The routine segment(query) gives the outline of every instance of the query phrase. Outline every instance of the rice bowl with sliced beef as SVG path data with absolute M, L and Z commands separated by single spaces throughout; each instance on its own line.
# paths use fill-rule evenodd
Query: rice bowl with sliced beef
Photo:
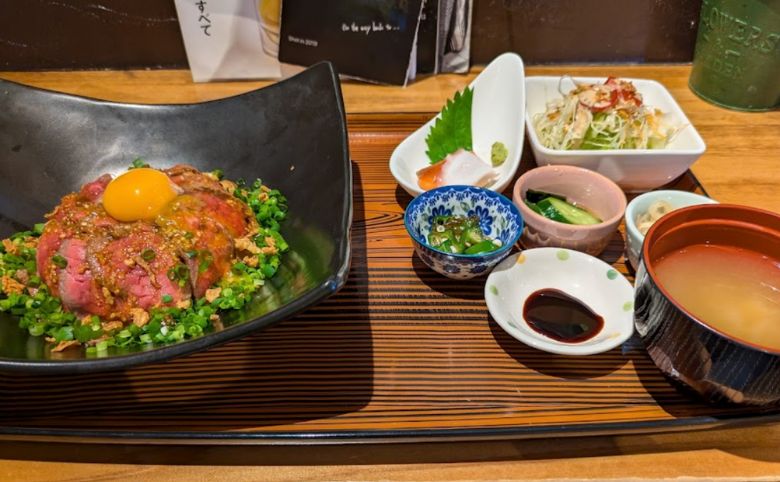
M 0 310 L 20 315 L 20 326 L 52 343 L 52 352 L 80 346 L 95 354 L 111 346 L 167 344 L 221 328 L 220 316 L 224 311 L 241 308 L 278 268 L 281 255 L 289 248 L 278 230 L 286 212 L 286 200 L 281 194 L 257 181 L 250 186 L 222 179 L 219 172 L 202 172 L 186 164 L 159 171 L 137 161 L 128 172 L 115 178 L 107 173 L 67 195 L 47 217 L 46 223 L 2 241 L 0 258 Z

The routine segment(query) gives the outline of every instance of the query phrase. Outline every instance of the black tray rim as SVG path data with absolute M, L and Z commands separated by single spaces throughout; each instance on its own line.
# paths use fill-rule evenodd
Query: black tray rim
M 391 444 L 408 443 L 519 440 L 544 438 L 606 436 L 698 431 L 755 426 L 765 424 L 780 423 L 780 412 L 771 414 L 727 417 L 716 417 L 704 416 L 655 421 L 607 422 L 541 426 L 441 429 L 312 431 L 308 432 L 270 431 L 246 432 L 173 431 L 169 432 L 151 431 L 83 430 L 37 428 L 6 426 L 0 428 L 0 440 L 92 444 L 96 443 L 170 445 L 300 445 Z

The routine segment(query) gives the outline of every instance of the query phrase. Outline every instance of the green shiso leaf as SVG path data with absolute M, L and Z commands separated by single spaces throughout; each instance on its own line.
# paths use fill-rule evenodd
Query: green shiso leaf
M 448 155 L 459 149 L 472 150 L 472 137 L 471 118 L 473 94 L 473 89 L 467 87 L 464 91 L 456 93 L 453 99 L 448 100 L 440 116 L 433 124 L 426 138 L 427 149 L 426 153 L 432 165 L 444 159 Z

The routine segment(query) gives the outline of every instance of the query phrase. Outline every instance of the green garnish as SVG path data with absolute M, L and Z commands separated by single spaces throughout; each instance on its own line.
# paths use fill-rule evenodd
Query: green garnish
M 131 163 L 131 167 L 128 168 L 128 170 L 136 169 L 141 168 L 149 168 L 150 166 L 149 164 L 145 162 L 142 158 L 137 158 Z
M 187 266 L 181 263 L 179 263 L 173 267 L 169 269 L 167 275 L 170 280 L 178 283 L 182 287 L 186 284 L 190 277 L 190 272 Z
M 161 301 L 164 303 L 168 303 L 172 302 L 173 298 L 171 295 L 167 294 L 166 294 L 161 297 Z
M 200 273 L 207 271 L 213 262 L 213 254 L 207 250 L 202 250 L 198 256 L 199 260 L 198 271 Z
M 453 99 L 448 100 L 443 110 L 432 126 L 426 138 L 427 149 L 426 153 L 432 165 L 444 159 L 448 155 L 460 149 L 472 151 L 472 135 L 471 118 L 473 94 L 473 89 L 467 87 L 464 91 L 456 93 Z
M 211 172 L 212 176 L 219 180 L 222 180 L 224 176 L 223 170 L 221 169 L 216 169 L 212 171 Z
M 497 141 L 492 144 L 491 149 L 491 162 L 494 168 L 504 163 L 508 156 L 508 150 L 506 146 L 501 142 Z
M 65 269 L 67 267 L 68 263 L 66 259 L 61 255 L 59 254 L 55 254 L 51 259 L 52 263 L 56 266 L 61 269 Z
M 155 251 L 151 249 L 146 249 L 141 253 L 141 257 L 144 261 L 149 262 L 153 261 L 155 259 L 156 255 Z
M 428 243 L 432 247 L 450 254 L 476 254 L 493 251 L 499 248 L 500 244 L 487 237 L 480 227 L 480 219 L 476 216 L 436 216 L 433 221 L 428 238 Z

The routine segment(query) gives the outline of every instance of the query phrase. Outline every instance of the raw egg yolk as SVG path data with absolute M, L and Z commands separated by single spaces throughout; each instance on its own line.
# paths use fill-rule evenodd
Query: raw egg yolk
M 129 171 L 117 177 L 108 184 L 103 195 L 103 205 L 109 215 L 118 220 L 124 222 L 153 219 L 161 210 L 177 196 L 176 192 L 168 176 L 162 172 L 152 168 L 137 168 Z

